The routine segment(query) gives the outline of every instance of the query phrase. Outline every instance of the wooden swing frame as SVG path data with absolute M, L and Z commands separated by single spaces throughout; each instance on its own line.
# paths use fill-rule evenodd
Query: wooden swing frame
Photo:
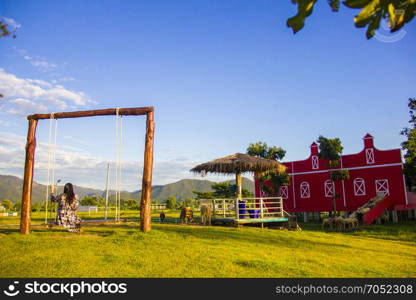
M 142 193 L 140 207 L 140 231 L 147 232 L 151 230 L 151 204 L 152 182 L 154 144 L 154 107 L 140 107 L 138 108 L 116 108 L 96 110 L 80 111 L 29 115 L 27 118 L 29 122 L 26 146 L 25 167 L 24 172 L 20 228 L 20 234 L 29 234 L 31 222 L 31 206 L 34 168 L 36 144 L 36 131 L 38 120 L 54 118 L 55 119 L 103 116 L 108 115 L 131 116 L 146 115 L 146 130 L 143 173 L 142 180 Z

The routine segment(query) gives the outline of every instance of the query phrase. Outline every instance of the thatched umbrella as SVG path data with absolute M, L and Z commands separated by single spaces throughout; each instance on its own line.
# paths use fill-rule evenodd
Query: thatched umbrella
M 232 155 L 221 158 L 205 163 L 199 165 L 190 170 L 191 172 L 196 173 L 204 173 L 227 174 L 236 174 L 236 179 L 238 198 L 241 199 L 242 197 L 242 179 L 241 174 L 249 172 L 252 173 L 260 173 L 270 171 L 274 171 L 280 173 L 285 173 L 286 167 L 277 161 L 261 158 L 255 157 L 247 154 L 237 153 Z

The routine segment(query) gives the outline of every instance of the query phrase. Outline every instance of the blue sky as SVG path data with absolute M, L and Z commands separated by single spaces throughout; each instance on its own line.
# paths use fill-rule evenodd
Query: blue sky
M 224 1 L 203 0 L 181 1 L 30 1 L 1 1 L 0 14 L 18 25 L 17 39 L 1 38 L 0 43 L 0 92 L 5 95 L 0 114 L 0 173 L 22 176 L 24 138 L 27 128 L 25 117 L 29 113 L 116 107 L 155 106 L 156 128 L 154 184 L 163 184 L 186 178 L 196 178 L 187 171 L 196 164 L 237 152 L 244 152 L 249 143 L 259 141 L 284 147 L 287 151 L 286 160 L 304 159 L 309 153 L 309 145 L 320 135 L 342 138 L 346 154 L 362 150 L 362 138 L 368 131 L 375 136 L 376 146 L 381 149 L 398 148 L 402 140 L 399 133 L 408 121 L 407 98 L 415 96 L 416 62 L 413 55 L 416 42 L 414 22 L 393 36 L 383 29 L 378 30 L 379 39 L 365 40 L 365 31 L 354 27 L 353 18 L 357 11 L 342 7 L 340 13 L 332 13 L 325 1 L 319 1 L 305 28 L 295 36 L 284 23 L 297 9 L 289 0 L 273 1 Z M 110 117 L 58 121 L 57 177 L 82 185 L 103 187 L 106 162 L 114 159 L 115 119 Z M 123 157 L 125 161 L 124 188 L 131 190 L 140 188 L 144 140 L 144 119 L 128 117 L 124 119 Z M 48 133 L 48 121 L 39 123 L 38 138 L 40 143 L 35 174 L 36 181 L 45 182 Z M 394 42 L 384 42 L 395 37 L 401 38 Z

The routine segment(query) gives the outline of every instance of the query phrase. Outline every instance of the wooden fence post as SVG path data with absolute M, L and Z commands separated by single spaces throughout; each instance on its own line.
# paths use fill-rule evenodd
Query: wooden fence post
M 23 182 L 22 201 L 21 213 L 20 232 L 22 234 L 29 234 L 30 230 L 31 216 L 31 202 L 32 190 L 34 167 L 34 160 L 36 145 L 36 129 L 38 121 L 39 120 L 31 119 L 29 123 L 26 146 L 26 152 L 24 174 Z
M 142 232 L 149 232 L 151 229 L 151 214 L 152 180 L 153 161 L 154 143 L 154 111 L 147 112 L 146 131 L 145 145 L 144 162 L 144 166 L 142 184 L 142 192 L 140 208 L 140 227 Z

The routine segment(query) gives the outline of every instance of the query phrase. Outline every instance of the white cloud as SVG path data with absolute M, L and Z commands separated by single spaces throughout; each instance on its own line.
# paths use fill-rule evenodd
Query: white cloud
M 34 102 L 26 99 L 21 98 L 17 98 L 17 99 L 10 100 L 9 103 L 13 104 L 12 108 L 10 108 L 7 112 L 11 114 L 13 114 L 22 115 L 20 114 L 26 115 L 35 112 L 39 113 L 43 113 L 47 112 L 47 108 L 44 104 Z
M 0 126 L 7 127 L 9 127 L 13 124 L 11 122 L 3 120 L 0 120 Z
M 65 182 L 71 182 L 77 185 L 103 189 L 105 184 L 105 176 L 108 160 L 98 157 L 95 155 L 83 152 L 75 147 L 64 144 L 60 142 L 57 149 L 56 156 L 56 179 L 61 179 Z M 18 135 L 0 131 L 0 173 L 14 175 L 22 177 L 24 164 L 25 150 L 25 137 Z M 189 169 L 201 162 L 179 159 L 180 160 L 171 159 L 173 160 L 154 161 L 153 184 L 156 185 L 172 183 L 185 178 L 205 179 L 219 181 L 232 179 L 232 177 L 216 176 L 201 177 L 190 173 Z M 122 189 L 132 191 L 141 189 L 141 184 L 143 168 L 143 162 L 135 160 L 125 160 L 122 165 Z M 48 163 L 48 144 L 43 142 L 38 142 L 36 151 L 35 168 L 35 180 L 41 183 L 46 183 Z M 114 189 L 114 161 L 111 161 L 110 186 Z
M 75 78 L 74 78 L 70 76 L 66 76 L 59 79 L 60 82 L 75 81 Z
M 13 18 L 10 18 L 2 16 L 1 18 L 10 26 L 11 26 L 13 30 L 16 29 L 20 28 L 22 26 L 16 22 Z
M 32 79 L 25 79 L 30 83 L 34 83 L 32 84 L 48 87 L 52 87 L 52 84 L 48 82 L 42 80 Z
M 89 146 L 93 146 L 93 143 L 89 142 L 86 141 L 72 136 L 66 135 L 62 138 L 66 140 L 70 142 L 71 142 L 71 144 L 75 143 L 79 145 Z
M 37 57 L 30 56 L 25 54 L 27 51 L 23 49 L 19 49 L 18 52 L 24 59 L 29 61 L 31 65 L 37 68 L 41 71 L 46 72 L 46 71 L 50 71 L 58 67 L 55 63 L 48 62 L 45 58 L 40 57 L 36 56 Z
M 38 68 L 39 70 L 44 71 L 48 71 L 56 68 L 57 66 L 56 64 L 48 62 L 49 61 L 43 60 L 31 60 L 30 62 L 33 66 Z
M 5 96 L 5 101 L 9 107 L 8 112 L 15 114 L 37 113 L 46 111 L 47 108 L 63 110 L 69 107 L 75 108 L 97 103 L 90 99 L 85 93 L 76 91 L 69 90 L 61 85 L 57 85 L 41 80 L 19 78 L 13 74 L 8 73 L 3 69 L 0 68 L 0 93 Z

